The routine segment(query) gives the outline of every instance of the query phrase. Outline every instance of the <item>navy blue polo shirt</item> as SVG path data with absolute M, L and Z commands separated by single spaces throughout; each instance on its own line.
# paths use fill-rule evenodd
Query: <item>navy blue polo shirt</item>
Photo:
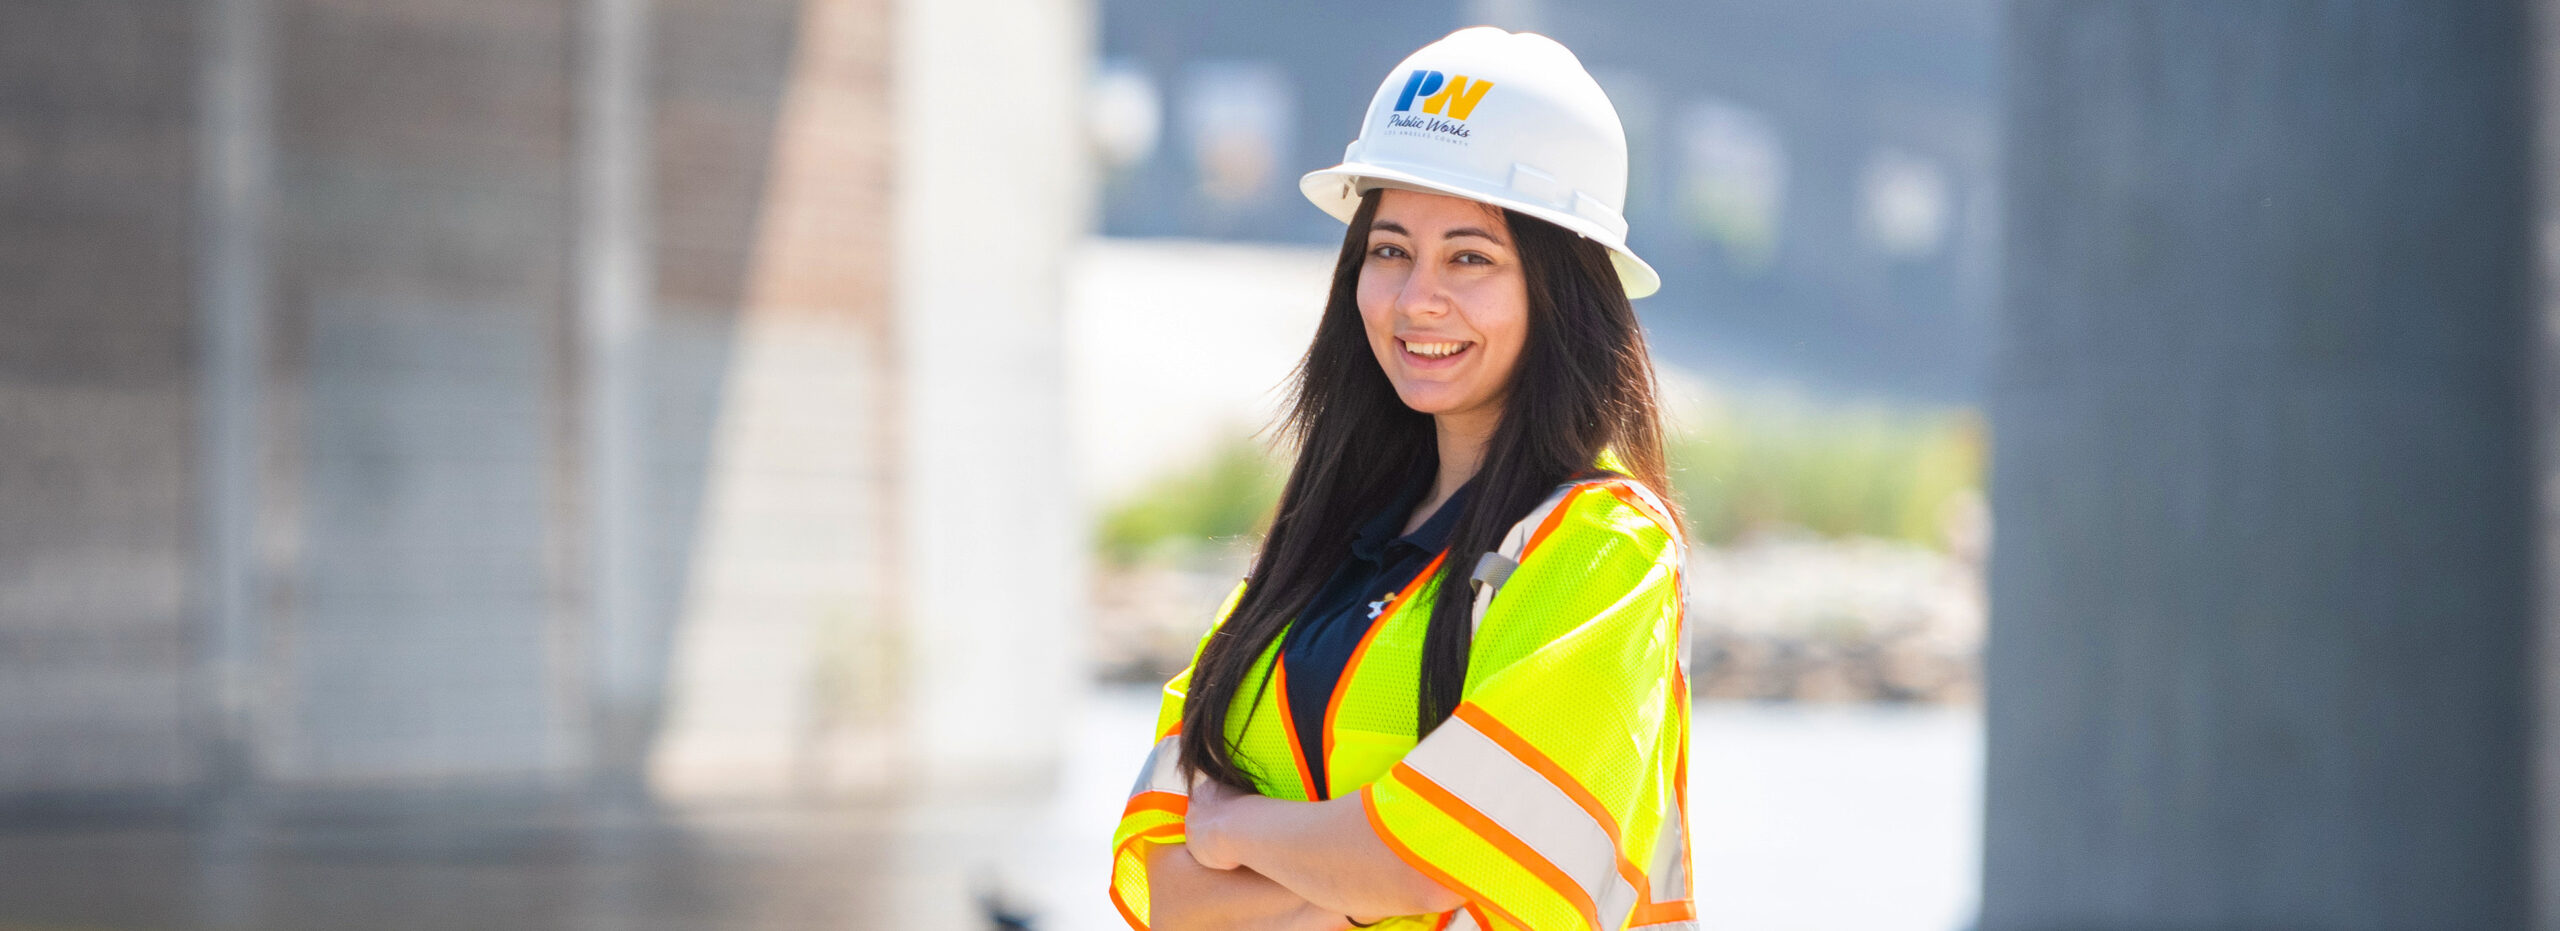
M 1341 675 L 1354 650 L 1385 611 L 1386 603 L 1416 577 L 1446 545 L 1454 524 L 1473 488 L 1473 478 L 1459 488 L 1410 534 L 1397 534 L 1428 491 L 1434 475 L 1426 472 L 1409 483 L 1393 502 L 1361 524 L 1352 535 L 1343 561 L 1284 634 L 1281 662 L 1286 666 L 1289 709 L 1314 785 L 1310 787 L 1313 799 L 1331 798 L 1322 754 L 1325 713 Z

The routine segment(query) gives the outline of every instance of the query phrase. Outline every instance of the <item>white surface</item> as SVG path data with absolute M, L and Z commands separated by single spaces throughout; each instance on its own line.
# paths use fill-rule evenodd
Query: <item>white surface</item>
M 1948 931 L 1969 926 L 1978 902 L 1981 753 L 1981 719 L 1976 709 L 1709 703 L 1693 710 L 1690 789 L 1699 926 L 1757 931 Z
M 1202 455 L 1219 437 L 1259 430 L 1277 413 L 1288 376 L 1311 340 L 1328 291 L 1335 250 L 1323 248 L 1241 245 L 1172 240 L 1088 239 L 1072 253 L 1065 318 L 1068 396 L 1082 497 L 1096 507 L 1111 503 L 1172 467 Z
M 1086 534 L 1065 463 L 1071 447 L 1064 405 L 1061 294 L 1071 249 L 1088 216 L 1082 91 L 1091 51 L 1089 7 L 1074 0 L 900 0 L 894 7 L 897 258 L 893 275 L 900 399 L 899 611 L 906 643 L 906 738 L 927 781 L 948 785 L 1046 772 L 1061 754 L 1067 702 L 1082 677 Z

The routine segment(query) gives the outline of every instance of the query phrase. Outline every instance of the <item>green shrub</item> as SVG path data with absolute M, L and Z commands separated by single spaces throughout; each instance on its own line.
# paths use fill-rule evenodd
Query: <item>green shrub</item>
M 1666 451 L 1674 493 L 1700 543 L 1722 544 L 1756 531 L 1791 527 L 1825 537 L 1869 536 L 1943 547 L 1942 522 L 1952 499 L 1983 487 L 1984 431 L 1978 416 L 1969 410 L 1916 411 L 1907 409 L 1830 407 L 1766 400 L 1741 405 L 1674 432 Z M 1187 559 L 1264 531 L 1287 468 L 1248 434 L 1222 439 L 1204 459 L 1169 471 L 1144 490 L 1104 510 L 1095 542 L 1100 558 L 1113 566 Z
M 1286 463 L 1273 460 L 1261 443 L 1249 435 L 1235 434 L 1222 439 L 1203 460 L 1173 470 L 1104 512 L 1099 522 L 1097 544 L 1102 560 L 1124 566 L 1146 561 L 1183 559 L 1223 542 L 1232 542 L 1264 531 L 1285 479 Z
M 1786 402 L 1760 402 L 1704 420 L 1674 434 L 1667 451 L 1675 493 L 1699 541 L 1725 543 L 1757 530 L 1791 526 L 1825 537 L 1865 536 L 1901 540 L 1933 547 L 1943 546 L 1942 524 L 1952 499 L 1983 486 L 1983 429 L 1972 411 L 1918 411 L 1877 408 L 1822 408 Z

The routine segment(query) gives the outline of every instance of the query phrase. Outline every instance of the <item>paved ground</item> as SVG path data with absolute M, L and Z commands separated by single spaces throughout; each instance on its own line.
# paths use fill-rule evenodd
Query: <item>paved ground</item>
M 1054 786 L 1004 797 L 827 807 L 739 807 L 646 814 L 502 807 L 459 800 L 258 817 L 0 824 L 0 930 L 21 931 L 588 929 L 665 931 L 995 927 L 975 902 L 978 890 L 998 885 L 1046 931 L 1102 931 L 1121 927 L 1102 894 L 1108 833 L 1145 742 L 1150 710 L 1148 689 L 1104 691 L 1083 716 L 1082 753 L 1064 765 Z M 1979 718 L 1966 709 L 1708 704 L 1695 715 L 1692 782 L 1702 925 L 1753 931 L 1951 931 L 1970 918 L 1977 872 Z
M 415 811 L 399 819 L 375 818 L 229 831 L 215 825 L 137 824 L 114 827 L 20 829 L 0 837 L 0 926 L 37 928 L 474 929 L 786 929 L 972 926 L 966 906 L 973 848 L 984 849 L 1005 811 L 991 806 L 936 813 L 951 832 L 935 837 L 906 829 L 912 812 L 841 810 L 746 810 L 661 818 L 538 816 L 530 822 L 498 823 L 479 810 Z
M 449 929 L 666 929 L 670 931 L 994 927 L 977 901 L 981 890 L 998 887 L 1021 908 L 1037 912 L 1041 931 L 1096 931 L 1121 927 L 1103 894 L 1108 836 L 1131 776 L 1147 748 L 1152 706 L 1147 692 L 1124 690 L 1099 694 L 1083 716 L 1085 752 L 1066 762 L 1054 785 L 1008 794 L 842 806 L 741 806 L 646 813 L 496 805 L 464 798 L 229 818 L 211 814 L 0 823 L 0 929 L 11 931 L 157 931 L 161 929 L 253 929 L 257 931 L 445 931 Z

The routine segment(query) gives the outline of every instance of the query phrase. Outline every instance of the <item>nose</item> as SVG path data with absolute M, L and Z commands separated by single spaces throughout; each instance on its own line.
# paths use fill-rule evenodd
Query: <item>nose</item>
M 1442 314 L 1454 308 L 1438 263 L 1418 260 L 1409 263 L 1410 270 L 1398 293 L 1395 307 L 1403 316 L 1412 317 Z

